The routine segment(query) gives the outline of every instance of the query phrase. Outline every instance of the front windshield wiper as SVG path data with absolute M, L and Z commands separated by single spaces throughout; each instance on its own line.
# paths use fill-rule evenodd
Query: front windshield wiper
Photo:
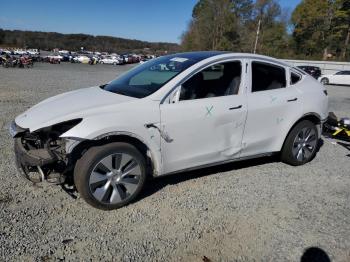
M 102 88 L 103 90 L 117 94 L 119 94 L 124 96 L 135 97 L 131 95 L 130 94 L 119 90 L 115 90 L 111 91 L 107 89 L 104 89 L 104 87 L 108 85 L 105 85 L 104 84 L 103 89 L 102 86 L 99 86 Z
M 114 93 L 126 96 L 132 97 L 134 96 L 130 96 L 132 95 L 126 93 L 119 90 L 115 90 L 117 91 L 114 91 Z

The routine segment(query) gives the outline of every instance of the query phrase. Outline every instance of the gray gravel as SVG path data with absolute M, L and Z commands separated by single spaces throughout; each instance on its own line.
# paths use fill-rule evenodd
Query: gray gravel
M 0 163 L 0 260 L 9 261 L 103 260 L 126 261 L 202 261 L 205 256 L 212 261 L 299 261 L 305 249 L 312 246 L 322 248 L 333 261 L 350 261 L 350 151 L 343 146 L 332 144 L 333 140 L 326 139 L 316 158 L 312 162 L 300 167 L 292 167 L 269 158 L 247 161 L 156 179 L 150 182 L 142 195 L 135 203 L 115 211 L 108 212 L 100 211 L 89 206 L 79 197 L 75 200 L 57 186 L 46 186 L 34 187 L 23 182 L 15 176 L 16 172 L 13 158 L 12 143 L 7 131 L 10 121 L 18 114 L 43 99 L 65 91 L 105 83 L 127 68 L 102 65 L 93 66 L 63 63 L 59 65 L 38 64 L 32 69 L 0 69 L 0 143 L 2 155 Z M 340 115 L 350 116 L 350 87 L 330 86 L 329 90 L 331 110 Z

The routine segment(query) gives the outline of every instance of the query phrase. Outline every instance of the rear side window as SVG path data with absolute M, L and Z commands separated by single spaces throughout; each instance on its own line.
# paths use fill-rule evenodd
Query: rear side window
M 264 91 L 282 88 L 286 88 L 286 73 L 284 68 L 279 66 L 261 62 L 252 62 L 252 92 Z
M 300 81 L 301 80 L 301 76 L 293 72 L 291 72 L 290 79 L 290 84 L 293 85 Z

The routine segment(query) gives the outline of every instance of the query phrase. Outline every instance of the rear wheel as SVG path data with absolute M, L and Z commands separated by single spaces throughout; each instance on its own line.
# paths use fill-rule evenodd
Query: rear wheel
M 90 148 L 76 164 L 74 174 L 74 181 L 78 191 L 86 202 L 99 209 L 109 210 L 119 208 L 128 204 L 135 199 L 142 189 L 146 179 L 146 161 L 142 154 L 133 146 L 129 144 L 117 142 L 101 146 Z
M 298 165 L 302 165 L 308 162 L 313 159 L 316 153 L 319 139 L 318 131 L 316 125 L 310 121 L 306 120 L 303 120 L 294 127 L 289 134 L 282 149 L 281 156 L 282 161 L 291 165 L 297 166 Z
M 322 84 L 327 85 L 329 84 L 329 79 L 327 78 L 322 78 L 321 81 Z

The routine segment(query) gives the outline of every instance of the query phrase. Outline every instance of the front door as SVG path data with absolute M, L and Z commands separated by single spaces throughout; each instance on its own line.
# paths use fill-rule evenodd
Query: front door
M 228 160 L 232 159 L 239 156 L 241 148 L 241 143 L 247 112 L 246 95 L 243 89 L 241 88 L 244 84 L 245 74 L 242 74 L 241 65 L 241 61 L 232 61 L 224 63 L 212 65 L 197 73 L 183 84 L 174 92 L 178 98 L 168 103 L 164 103 L 160 105 L 161 117 L 161 129 L 163 134 L 163 138 L 161 144 L 163 173 L 168 173 Z

